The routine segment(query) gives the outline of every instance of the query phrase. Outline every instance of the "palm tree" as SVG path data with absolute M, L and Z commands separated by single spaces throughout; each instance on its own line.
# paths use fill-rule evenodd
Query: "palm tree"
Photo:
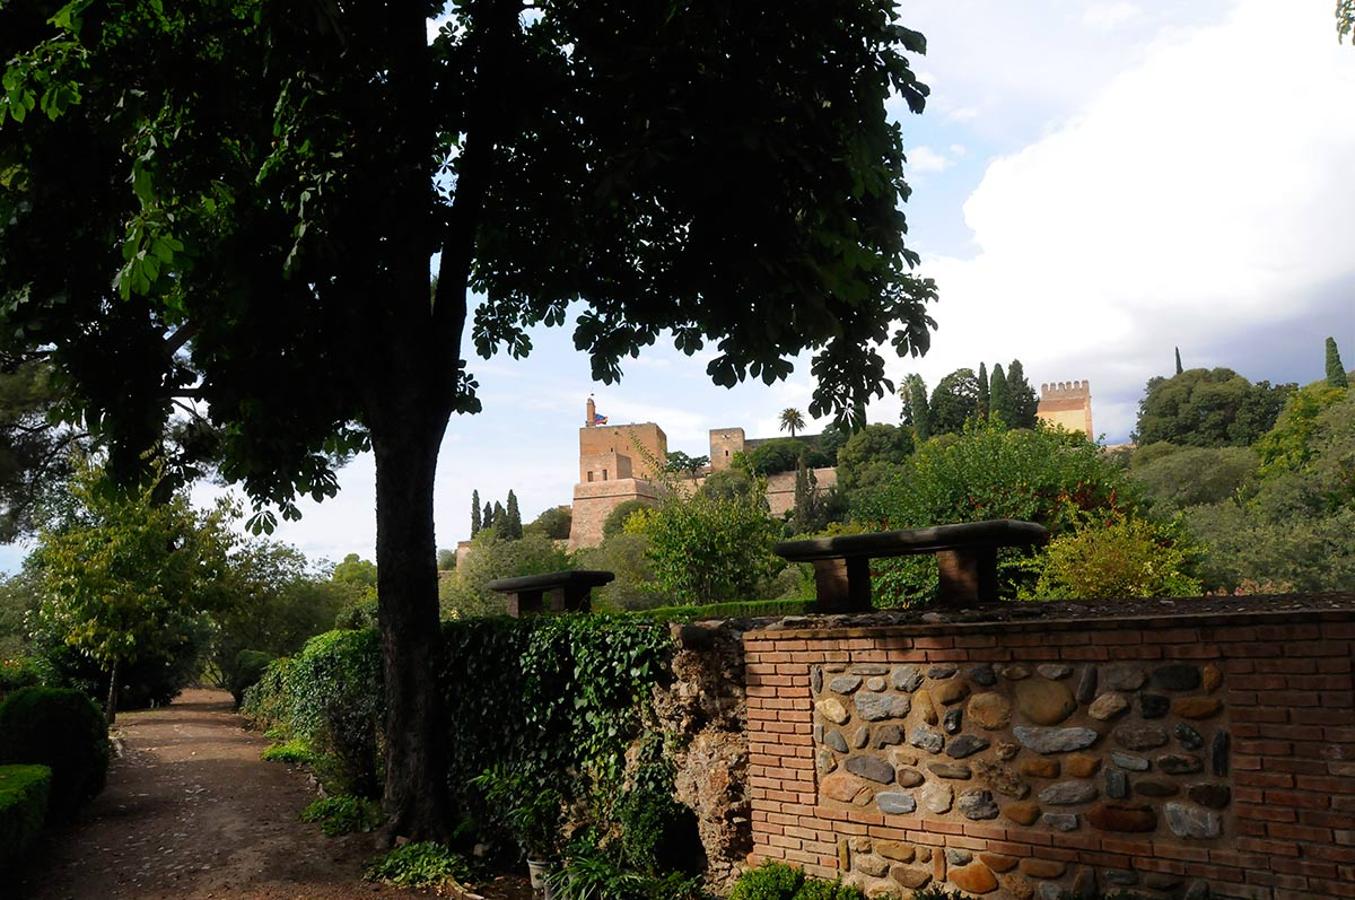
M 802 414 L 796 408 L 786 408 L 780 415 L 780 430 L 785 431 L 789 431 L 792 438 L 796 436 L 797 432 L 805 427 L 805 422 Z

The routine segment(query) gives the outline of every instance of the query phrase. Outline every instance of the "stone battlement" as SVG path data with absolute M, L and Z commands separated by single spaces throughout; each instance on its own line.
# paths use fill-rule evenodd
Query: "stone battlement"
M 1041 399 L 1078 399 L 1090 397 L 1089 381 L 1084 380 L 1068 382 L 1046 383 L 1041 384 L 1040 395 Z

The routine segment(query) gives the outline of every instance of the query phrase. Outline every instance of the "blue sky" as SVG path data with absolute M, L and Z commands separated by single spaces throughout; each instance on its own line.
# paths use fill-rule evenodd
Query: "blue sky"
M 900 21 L 928 36 L 928 54 L 913 61 L 934 92 L 922 117 L 899 111 L 910 156 L 909 238 L 941 290 L 933 348 L 925 359 L 892 362 L 891 377 L 918 370 L 930 383 L 956 367 L 1022 358 L 1031 382 L 1090 379 L 1097 427 L 1110 443 L 1127 439 L 1145 380 L 1170 371 L 1175 344 L 1188 366 L 1227 365 L 1254 379 L 1305 382 L 1322 376 L 1322 340 L 1331 333 L 1355 365 L 1355 115 L 1355 49 L 1336 44 L 1331 0 L 949 0 L 914 0 L 901 4 Z M 526 518 L 570 499 L 577 468 L 577 432 L 590 391 L 611 422 L 655 421 L 667 432 L 671 448 L 704 454 L 708 428 L 742 425 L 752 435 L 774 434 L 776 414 L 789 405 L 805 410 L 812 390 L 806 358 L 785 384 L 716 388 L 705 379 L 704 362 L 658 346 L 630 363 L 619 386 L 595 385 L 566 328 L 536 333 L 530 359 L 472 360 L 485 412 L 453 419 L 442 451 L 436 493 L 438 545 L 447 547 L 468 536 L 471 489 L 492 500 L 516 490 Z M 303 504 L 303 521 L 284 524 L 277 534 L 319 559 L 373 553 L 375 528 L 372 460 L 360 457 L 341 473 L 341 496 L 321 505 Z M 873 421 L 897 422 L 899 403 L 888 397 L 869 409 Z M 0 558 L 11 569 L 22 553 L 16 546 Z

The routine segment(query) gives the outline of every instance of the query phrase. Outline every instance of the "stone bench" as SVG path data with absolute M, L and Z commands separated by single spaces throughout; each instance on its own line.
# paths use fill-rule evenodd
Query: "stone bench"
M 492 590 L 508 595 L 508 614 L 516 618 L 526 614 L 542 612 L 588 612 L 591 607 L 591 589 L 611 582 L 616 578 L 612 572 L 597 570 L 569 570 L 536 575 L 499 579 L 489 582 L 487 586 Z
M 782 542 L 776 545 L 775 553 L 792 562 L 808 562 L 814 565 L 818 609 L 822 612 L 861 612 L 871 609 L 870 559 L 933 553 L 937 558 L 940 580 L 940 600 L 949 603 L 983 603 L 997 600 L 996 552 L 999 548 L 1040 546 L 1048 541 L 1048 530 L 1036 523 L 1006 519 L 917 529 Z

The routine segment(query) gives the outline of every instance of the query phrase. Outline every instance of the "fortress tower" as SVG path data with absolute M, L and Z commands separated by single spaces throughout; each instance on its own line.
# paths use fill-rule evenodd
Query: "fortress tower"
M 667 459 L 667 437 L 656 423 L 636 423 L 611 426 L 597 411 L 592 397 L 587 400 L 585 424 L 579 430 L 579 481 L 574 487 L 573 516 L 569 544 L 571 549 L 596 545 L 602 541 L 602 527 L 611 511 L 624 502 L 637 499 L 655 502 L 660 496 L 661 487 L 653 482 Z
M 1078 431 L 1094 439 L 1090 389 L 1088 380 L 1067 382 L 1045 383 L 1041 385 L 1037 415 L 1039 419 L 1053 425 L 1058 425 L 1070 431 Z

